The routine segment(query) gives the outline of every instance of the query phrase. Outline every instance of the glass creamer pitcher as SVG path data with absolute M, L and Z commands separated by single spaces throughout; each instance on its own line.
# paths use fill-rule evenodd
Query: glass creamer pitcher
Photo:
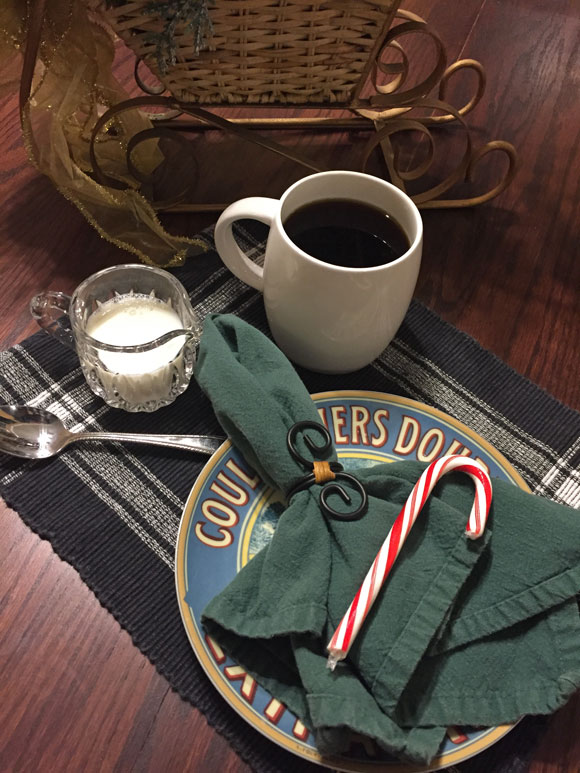
M 77 352 L 82 370 L 90 388 L 111 406 L 132 412 L 143 411 L 150 412 L 169 404 L 187 388 L 193 371 L 196 347 L 200 334 L 200 323 L 190 303 L 186 290 L 174 276 L 160 269 L 141 265 L 126 264 L 105 269 L 84 280 L 70 297 L 64 293 L 51 291 L 37 294 L 30 303 L 31 313 L 41 327 Z

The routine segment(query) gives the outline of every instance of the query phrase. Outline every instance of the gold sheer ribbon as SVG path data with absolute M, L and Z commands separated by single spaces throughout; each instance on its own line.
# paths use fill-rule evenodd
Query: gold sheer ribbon
M 86 4 L 72 0 L 3 0 L 0 4 L 0 95 L 20 89 L 20 111 L 24 140 L 31 160 L 41 172 L 49 177 L 60 192 L 75 205 L 105 239 L 133 253 L 146 263 L 167 266 L 181 264 L 187 255 L 203 252 L 207 246 L 200 240 L 172 235 L 163 228 L 152 206 L 139 192 L 138 183 L 127 168 L 127 146 L 134 135 L 152 128 L 152 124 L 141 110 L 116 115 L 115 123 L 99 136 L 99 162 L 105 173 L 123 183 L 119 188 L 105 187 L 92 177 L 90 149 L 93 128 L 102 114 L 129 97 L 112 74 L 114 44 L 111 36 Z M 130 154 L 133 164 L 150 175 L 164 160 L 158 142 L 151 141 L 134 148 Z

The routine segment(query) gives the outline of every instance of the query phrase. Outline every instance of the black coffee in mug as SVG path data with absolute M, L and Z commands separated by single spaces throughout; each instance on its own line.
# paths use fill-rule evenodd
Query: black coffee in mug
M 359 201 L 340 199 L 325 199 L 306 204 L 291 214 L 284 222 L 284 229 L 293 243 L 309 255 L 329 264 L 351 268 L 370 268 L 390 263 L 399 258 L 408 251 L 410 244 L 408 237 L 396 220 L 377 207 Z

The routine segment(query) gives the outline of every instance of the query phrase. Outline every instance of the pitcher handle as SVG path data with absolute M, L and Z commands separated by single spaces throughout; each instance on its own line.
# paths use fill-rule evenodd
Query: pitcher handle
M 61 292 L 53 291 L 48 291 L 35 295 L 30 302 L 30 311 L 32 316 L 37 322 L 39 326 L 69 348 L 76 350 L 75 342 L 72 332 L 69 312 L 71 297 Z

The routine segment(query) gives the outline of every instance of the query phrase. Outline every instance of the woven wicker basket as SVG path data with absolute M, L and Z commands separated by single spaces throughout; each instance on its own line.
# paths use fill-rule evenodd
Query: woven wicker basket
M 139 0 L 111 8 L 108 17 L 113 29 L 159 78 L 165 87 L 179 100 L 210 105 L 239 104 L 343 104 L 348 103 L 385 31 L 390 25 L 400 0 L 333 0 L 316 4 L 305 0 L 216 0 L 210 11 L 213 33 L 207 47 L 196 55 L 191 34 L 184 25 L 177 26 L 175 33 L 176 63 L 162 74 L 157 67 L 156 48 L 150 37 L 163 29 L 164 21 L 145 11 L 151 0 Z

